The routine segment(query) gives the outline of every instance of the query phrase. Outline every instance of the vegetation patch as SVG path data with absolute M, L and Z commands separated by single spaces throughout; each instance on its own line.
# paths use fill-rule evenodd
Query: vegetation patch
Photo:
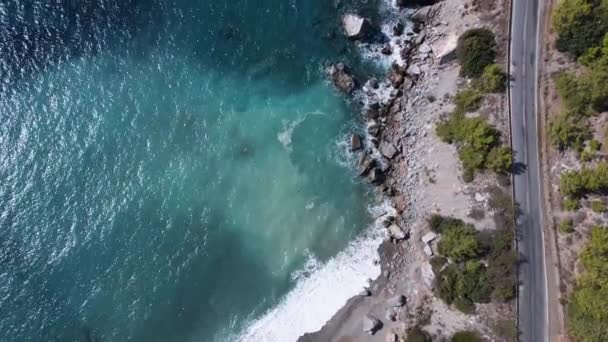
M 583 271 L 577 279 L 575 288 L 570 296 L 567 308 L 568 314 L 568 329 L 574 340 L 586 342 L 597 342 L 608 341 L 608 228 L 596 226 L 592 230 L 591 237 L 580 257 Z
M 478 89 L 486 93 L 500 93 L 506 91 L 507 79 L 507 75 L 503 69 L 499 64 L 490 64 L 484 68 L 484 71 L 479 81 L 478 85 Z
M 452 336 L 451 341 L 452 342 L 483 342 L 482 338 L 477 332 L 473 331 L 459 331 Z
M 432 340 L 429 334 L 424 331 L 418 327 L 414 327 L 414 328 L 409 329 L 406 334 L 406 338 L 405 341 L 408 342 L 431 342 Z
M 606 206 L 604 202 L 604 201 L 597 199 L 599 200 L 592 200 L 590 204 L 590 208 L 591 208 L 593 212 L 598 213 L 602 213 L 606 212 Z
M 555 31 L 558 35 L 556 46 L 559 51 L 566 52 L 577 58 L 584 54 L 590 49 L 600 44 L 602 40 L 604 32 L 608 31 L 608 4 L 606 1 L 588 0 L 562 0 L 558 2 L 552 16 L 552 24 Z
M 447 143 L 453 143 L 457 145 L 460 159 L 463 165 L 464 171 L 469 175 L 463 175 L 463 178 L 472 178 L 477 170 L 490 169 L 498 173 L 505 173 L 510 171 L 512 167 L 512 153 L 510 148 L 502 145 L 500 141 L 500 132 L 489 124 L 484 119 L 477 117 L 467 117 L 461 112 L 455 112 L 450 115 L 449 119 L 443 121 L 438 124 L 436 128 L 436 133 L 441 140 Z
M 572 219 L 570 218 L 565 218 L 567 219 L 563 219 L 559 224 L 559 230 L 561 233 L 568 234 L 574 232 L 574 223 Z
M 564 195 L 574 199 L 578 199 L 590 193 L 603 194 L 608 190 L 608 162 L 600 162 L 594 167 L 584 167 L 578 171 L 570 171 L 562 174 L 560 180 L 560 192 Z
M 458 112 L 474 112 L 480 108 L 483 100 L 483 96 L 480 92 L 473 88 L 469 87 L 456 93 L 454 100 Z
M 468 77 L 478 78 L 482 75 L 486 67 L 494 63 L 496 55 L 496 43 L 494 35 L 489 29 L 482 28 L 468 30 L 459 37 L 456 50 L 457 57 L 461 66 L 461 74 Z
M 513 234 L 510 227 L 493 232 L 488 236 L 484 238 L 472 225 L 455 218 L 434 215 L 428 220 L 432 230 L 442 234 L 437 251 L 444 257 L 450 258 L 451 264 L 445 258 L 436 257 L 431 260 L 431 264 L 436 275 L 434 288 L 437 296 L 449 304 L 453 304 L 459 310 L 466 313 L 472 313 L 475 309 L 475 303 L 486 303 L 492 300 L 503 302 L 514 299 L 516 254 L 513 250 Z

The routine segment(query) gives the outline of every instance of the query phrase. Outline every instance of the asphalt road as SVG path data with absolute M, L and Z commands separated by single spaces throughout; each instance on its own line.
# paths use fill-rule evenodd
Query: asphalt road
M 514 188 L 515 200 L 519 207 L 519 214 L 517 222 L 518 240 L 518 252 L 522 261 L 519 272 L 518 323 L 521 342 L 549 342 L 548 334 L 547 288 L 542 220 L 541 201 L 542 184 L 540 178 L 539 149 L 537 118 L 537 56 L 539 28 L 539 0 L 512 0 L 511 56 L 511 79 L 510 92 L 513 148 L 515 152 L 515 165 Z

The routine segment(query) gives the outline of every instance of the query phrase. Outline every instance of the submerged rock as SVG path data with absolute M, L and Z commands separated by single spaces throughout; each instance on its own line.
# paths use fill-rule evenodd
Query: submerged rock
M 342 63 L 338 63 L 333 65 L 329 69 L 329 74 L 332 81 L 335 87 L 342 92 L 348 94 L 352 93 L 356 86 L 356 82 L 355 78 L 351 75 L 349 70 L 347 66 Z
M 371 22 L 366 18 L 364 18 L 356 14 L 345 14 L 342 18 L 342 23 L 346 36 L 351 39 L 361 39 L 368 38 L 374 32 Z
M 365 315 L 363 319 L 362 326 L 363 324 L 363 332 L 367 332 L 371 335 L 375 334 L 376 332 L 382 328 L 382 322 L 378 319 L 372 316 L 369 315 Z
M 350 143 L 351 147 L 351 151 L 356 151 L 361 149 L 362 147 L 362 141 L 360 135 L 355 133 L 351 135 Z
M 381 53 L 385 55 L 389 55 L 392 54 L 392 49 L 389 43 L 385 43 L 381 49 Z
M 402 35 L 404 31 L 404 27 L 403 23 L 399 22 L 397 22 L 393 25 L 392 30 L 392 32 L 394 36 L 400 36 Z

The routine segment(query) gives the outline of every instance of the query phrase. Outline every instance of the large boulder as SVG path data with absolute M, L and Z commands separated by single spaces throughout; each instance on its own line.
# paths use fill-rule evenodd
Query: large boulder
M 363 319 L 362 326 L 363 324 L 363 332 L 367 332 L 371 335 L 375 334 L 376 332 L 382 328 L 382 322 L 378 319 L 372 316 L 369 315 L 365 315 Z
M 373 168 L 369 173 L 369 181 L 374 184 L 379 185 L 383 183 L 385 181 L 386 177 L 382 170 L 378 168 Z
M 392 224 L 386 229 L 388 229 L 390 236 L 397 240 L 403 240 L 408 238 L 408 233 L 404 231 L 398 226 L 394 224 Z
M 437 238 L 437 234 L 433 232 L 429 232 L 424 235 L 421 239 L 423 243 L 428 244 Z
M 387 300 L 387 304 L 392 307 L 402 307 L 406 302 L 406 297 L 402 295 L 398 295 L 393 297 L 392 297 Z
M 350 74 L 350 70 L 342 63 L 338 63 L 333 65 L 329 67 L 329 74 L 332 81 L 335 87 L 342 92 L 348 94 L 352 93 L 356 86 L 356 81 L 354 77 Z
M 359 160 L 358 167 L 358 171 L 360 176 L 364 176 L 368 174 L 373 167 L 374 167 L 376 163 L 374 159 L 371 158 L 365 154 L 363 154 Z
M 351 135 L 350 143 L 351 147 L 351 151 L 356 151 L 361 149 L 362 147 L 362 140 L 360 135 L 355 133 Z
M 342 23 L 344 31 L 347 37 L 351 39 L 364 39 L 370 37 L 373 33 L 373 27 L 369 19 L 360 16 L 356 14 L 348 13 L 350 14 L 345 14 L 342 18 Z
M 419 8 L 411 17 L 412 20 L 416 22 L 425 23 L 431 19 L 434 13 L 433 8 L 432 6 L 426 6 Z M 429 2 L 431 1 L 426 1 Z
M 370 121 L 368 124 L 367 130 L 370 135 L 376 137 L 380 134 L 380 127 L 378 123 L 374 121 Z
M 381 154 L 385 157 L 389 159 L 390 159 L 394 158 L 398 151 L 393 144 L 390 143 L 385 141 L 381 141 L 379 149 Z

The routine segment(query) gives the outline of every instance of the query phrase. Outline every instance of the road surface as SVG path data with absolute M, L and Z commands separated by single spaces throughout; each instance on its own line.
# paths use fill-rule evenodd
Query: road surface
M 512 0 L 511 46 L 510 55 L 511 62 L 510 71 L 512 79 L 510 87 L 512 139 L 515 158 L 514 193 L 520 215 L 517 220 L 518 252 L 523 262 L 519 268 L 518 323 L 521 342 L 549 342 L 547 305 L 548 301 L 541 204 L 542 183 L 540 178 L 539 147 L 537 119 L 537 54 L 539 38 L 539 0 Z

